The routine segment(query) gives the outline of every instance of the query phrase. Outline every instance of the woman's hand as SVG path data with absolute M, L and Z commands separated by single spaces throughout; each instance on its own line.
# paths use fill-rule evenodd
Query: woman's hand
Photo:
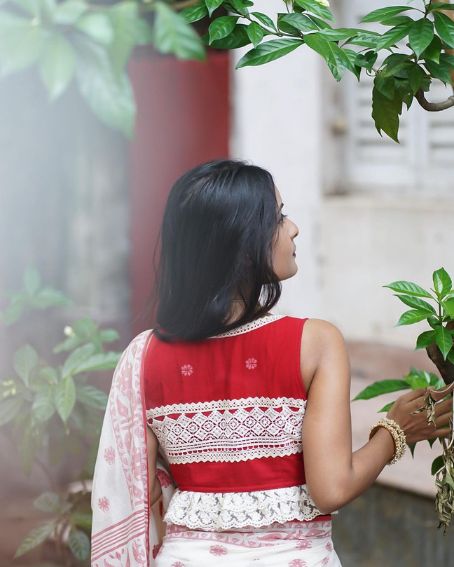
M 388 412 L 386 417 L 397 422 L 403 430 L 405 434 L 407 443 L 413 443 L 424 440 L 450 436 L 453 432 L 449 422 L 453 417 L 453 403 L 452 398 L 442 401 L 438 401 L 435 405 L 435 420 L 436 424 L 428 423 L 427 411 L 416 412 L 425 405 L 426 389 L 417 389 L 402 395 L 397 399 L 392 407 Z M 435 400 L 440 400 L 453 390 L 454 384 L 452 384 L 440 391 L 430 389 L 432 396 Z

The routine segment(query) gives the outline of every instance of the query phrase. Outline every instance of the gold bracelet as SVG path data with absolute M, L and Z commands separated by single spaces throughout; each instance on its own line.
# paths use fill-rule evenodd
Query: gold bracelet
M 385 417 L 381 419 L 374 425 L 370 428 L 369 437 L 369 441 L 379 427 L 383 427 L 387 429 L 392 436 L 394 442 L 395 448 L 395 452 L 393 458 L 387 464 L 395 464 L 399 460 L 400 460 L 405 453 L 406 449 L 406 437 L 404 432 L 400 426 L 393 420 Z

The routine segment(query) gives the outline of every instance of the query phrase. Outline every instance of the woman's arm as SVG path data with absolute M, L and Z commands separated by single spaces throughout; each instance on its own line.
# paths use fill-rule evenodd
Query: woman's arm
M 158 447 L 158 441 L 155 435 L 149 426 L 147 426 L 147 452 L 148 460 L 149 482 L 149 503 L 151 508 L 160 497 L 162 493 L 160 482 L 156 477 L 156 466 Z
M 301 347 L 301 373 L 314 371 L 310 385 L 302 435 L 306 480 L 310 494 L 321 512 L 329 513 L 345 505 L 363 492 L 371 485 L 394 454 L 394 443 L 389 432 L 382 428 L 360 449 L 352 453 L 352 436 L 350 402 L 350 364 L 343 337 L 339 330 L 329 322 L 312 318 L 306 322 Z M 417 426 L 417 434 L 428 437 L 430 433 L 424 429 L 424 415 L 410 418 L 410 411 L 400 403 L 400 415 L 409 415 L 405 419 L 413 429 Z M 424 392 L 418 390 L 405 395 L 405 403 L 418 404 L 417 398 Z

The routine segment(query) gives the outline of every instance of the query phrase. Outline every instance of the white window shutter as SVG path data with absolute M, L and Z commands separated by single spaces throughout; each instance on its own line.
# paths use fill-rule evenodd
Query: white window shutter
M 371 115 L 372 79 L 363 72 L 359 83 L 351 73 L 347 73 L 342 81 L 344 107 L 347 121 L 347 133 L 342 142 L 343 181 L 344 189 L 356 191 L 383 190 L 412 193 L 437 189 L 442 192 L 454 192 L 454 108 L 437 113 L 424 111 L 415 100 L 408 112 L 404 104 L 400 125 L 399 134 L 400 145 L 396 143 L 384 134 L 380 136 L 377 131 Z M 364 15 L 375 9 L 383 7 L 383 0 L 344 0 L 341 7 L 340 26 L 363 27 L 359 22 Z M 445 87 L 441 82 L 437 82 L 428 96 L 431 100 L 444 100 L 453 90 L 449 87 Z M 367 24 L 367 28 L 383 33 L 387 28 L 377 24 Z M 387 5 L 403 5 L 402 0 L 388 0 Z M 386 53 L 382 53 L 378 63 L 386 57 Z M 405 48 L 406 41 L 402 41 L 400 45 Z

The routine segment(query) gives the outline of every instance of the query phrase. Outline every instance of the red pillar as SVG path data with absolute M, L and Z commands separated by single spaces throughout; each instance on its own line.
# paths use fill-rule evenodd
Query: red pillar
M 161 56 L 145 52 L 131 59 L 129 68 L 138 108 L 135 135 L 130 147 L 130 196 L 131 242 L 130 270 L 132 331 L 134 335 L 154 324 L 147 310 L 154 281 L 153 258 L 167 196 L 174 181 L 186 170 L 198 164 L 212 159 L 228 157 L 229 127 L 229 57 L 226 51 L 210 51 L 205 62 L 179 61 L 169 56 Z

